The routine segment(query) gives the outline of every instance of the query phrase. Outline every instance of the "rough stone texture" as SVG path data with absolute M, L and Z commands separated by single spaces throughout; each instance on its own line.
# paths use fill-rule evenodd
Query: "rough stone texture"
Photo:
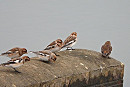
M 124 66 L 124 64 L 112 58 L 110 59 L 103 58 L 99 52 L 97 52 L 89 50 L 81 49 L 75 49 L 77 50 L 69 51 L 62 51 L 58 53 L 60 56 L 57 57 L 57 61 L 54 63 L 48 63 L 40 61 L 37 59 L 33 59 L 32 57 L 32 60 L 24 65 L 17 69 L 23 73 L 15 73 L 13 69 L 5 67 L 1 67 L 0 70 L 0 87 L 123 87 Z

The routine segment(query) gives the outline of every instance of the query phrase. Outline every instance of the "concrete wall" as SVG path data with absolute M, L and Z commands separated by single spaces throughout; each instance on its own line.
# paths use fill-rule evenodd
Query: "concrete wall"
M 99 52 L 91 51 L 92 50 L 79 49 L 75 49 L 77 50 L 69 51 L 62 51 L 58 53 L 60 56 L 57 57 L 57 61 L 54 63 L 48 63 L 40 61 L 37 59 L 33 59 L 29 62 L 22 66 L 17 69 L 23 73 L 15 73 L 13 69 L 5 67 L 1 67 L 0 70 L 0 87 L 87 87 L 123 87 L 124 66 L 122 63 L 112 58 L 110 59 L 103 58 Z

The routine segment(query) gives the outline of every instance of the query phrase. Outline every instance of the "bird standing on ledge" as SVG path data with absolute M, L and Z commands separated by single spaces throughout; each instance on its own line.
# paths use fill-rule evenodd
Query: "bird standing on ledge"
M 107 41 L 107 43 L 106 41 L 104 45 L 102 45 L 101 50 L 102 56 L 105 57 L 109 58 L 110 53 L 111 55 L 112 47 L 110 41 Z
M 67 37 L 63 44 L 63 47 L 62 48 L 66 47 L 67 49 L 67 50 L 75 50 L 71 47 L 74 46 L 76 44 L 77 40 L 77 34 L 78 33 L 74 32 L 72 33 L 71 34 L 71 35 Z M 71 48 L 72 49 L 69 49 L 67 48 Z
M 27 53 L 27 49 L 26 48 L 22 48 L 17 47 L 13 48 L 4 53 L 3 52 L 0 56 L 6 56 L 10 58 L 15 58 L 23 56 L 22 55 Z
M 42 50 L 44 51 L 39 51 L 33 52 L 35 51 L 30 51 L 30 53 L 33 53 L 37 55 L 37 56 L 40 60 L 50 62 L 50 61 L 55 62 L 56 60 L 56 55 L 49 50 Z
M 2 63 L 0 66 L 10 67 L 14 69 L 16 72 L 20 73 L 20 72 L 16 70 L 16 68 L 22 66 L 25 62 L 30 61 L 30 58 L 28 56 L 24 56 L 21 58 L 14 58 L 5 63 Z
M 63 45 L 63 43 L 61 39 L 58 39 L 54 41 L 45 48 L 44 50 L 49 50 L 54 53 L 57 54 L 54 52 L 56 52 L 60 51 Z

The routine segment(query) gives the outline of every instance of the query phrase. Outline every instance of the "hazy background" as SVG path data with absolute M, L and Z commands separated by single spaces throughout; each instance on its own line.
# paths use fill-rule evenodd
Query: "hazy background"
M 76 31 L 78 34 L 78 43 L 73 47 L 76 48 L 80 48 L 93 50 L 101 52 L 100 51 L 100 49 L 101 45 L 105 43 L 105 41 L 110 40 L 112 44 L 113 48 L 113 50 L 111 56 L 124 63 L 125 65 L 125 76 L 124 87 L 129 87 L 130 85 L 130 61 L 130 7 L 130 0 L 0 0 L 0 53 L 9 50 L 10 48 L 17 47 L 25 47 L 29 50 L 41 50 L 46 47 L 49 43 L 56 39 L 60 38 L 64 40 L 70 33 Z M 2 59 L 2 57 L 0 57 L 0 62 L 4 62 L 8 59 Z

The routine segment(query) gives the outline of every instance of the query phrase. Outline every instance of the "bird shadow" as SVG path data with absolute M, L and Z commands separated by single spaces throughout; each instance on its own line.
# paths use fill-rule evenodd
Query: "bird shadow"
M 39 61 L 47 64 L 53 64 L 53 63 L 49 61 L 37 60 L 35 61 Z
M 12 73 L 10 74 L 21 74 L 23 72 L 17 72 L 13 70 L 9 69 L 10 70 L 0 70 L 0 72 L 3 72 L 8 74 Z
M 55 63 L 56 62 L 47 61 L 41 60 L 38 58 L 34 58 L 36 57 L 30 59 L 37 61 L 38 61 L 51 65 Z

